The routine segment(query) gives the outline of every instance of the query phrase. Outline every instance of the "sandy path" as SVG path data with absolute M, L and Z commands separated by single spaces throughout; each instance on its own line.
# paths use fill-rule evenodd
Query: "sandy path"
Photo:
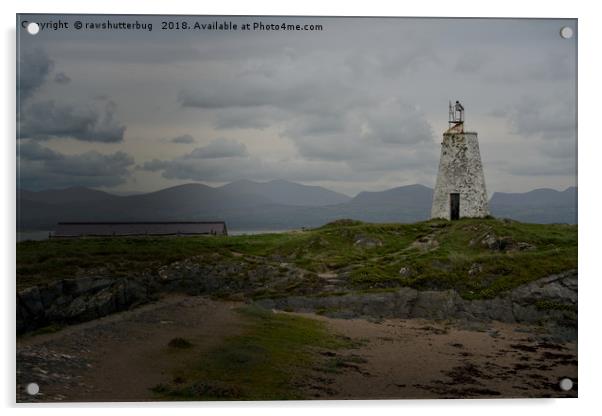
M 19 401 L 145 401 L 154 398 L 150 388 L 162 382 L 169 381 L 174 371 L 182 366 L 193 365 L 200 354 L 218 345 L 225 337 L 241 333 L 241 317 L 232 309 L 240 304 L 224 302 L 215 302 L 202 297 L 172 296 L 129 312 L 124 312 L 86 323 L 69 327 L 52 334 L 21 337 L 17 343 L 17 388 Z M 174 337 L 182 337 L 192 342 L 193 348 L 175 350 L 167 345 Z M 33 398 L 22 393 L 26 384 L 33 381 L 38 382 L 42 394 Z
M 577 382 L 577 343 L 556 343 L 545 341 L 533 333 L 537 328 L 493 322 L 477 328 L 465 329 L 455 324 L 415 319 L 409 320 L 386 320 L 380 323 L 374 323 L 363 320 L 345 320 L 320 317 L 335 331 L 350 337 L 370 340 L 365 345 L 353 352 L 367 361 L 326 379 L 318 375 L 328 386 L 328 391 L 312 390 L 313 397 L 325 399 L 351 399 L 372 398 L 377 399 L 420 398 L 499 397 L 576 397 L 577 391 L 563 392 L 558 387 L 558 380 L 563 377 L 570 377 Z

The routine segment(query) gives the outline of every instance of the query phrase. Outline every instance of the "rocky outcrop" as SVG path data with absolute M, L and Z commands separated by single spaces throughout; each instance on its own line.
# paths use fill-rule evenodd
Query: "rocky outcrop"
M 492 320 L 507 322 L 536 323 L 548 322 L 576 328 L 577 316 L 577 271 L 570 271 L 564 273 L 543 278 L 517 288 L 502 296 L 493 299 L 473 300 L 463 299 L 455 290 L 439 291 L 421 291 L 404 287 L 392 292 L 376 293 L 350 294 L 335 296 L 314 297 L 298 296 L 274 299 L 264 299 L 257 301 L 262 307 L 303 312 L 318 312 L 332 317 L 349 318 L 365 317 L 376 318 L 420 318 L 443 319 Z
M 156 298 L 161 293 L 183 293 L 191 295 L 207 294 L 219 297 L 225 297 L 242 299 L 253 296 L 257 293 L 284 293 L 292 291 L 302 295 L 320 292 L 327 282 L 308 272 L 287 263 L 275 263 L 247 255 L 247 259 L 220 259 L 189 258 L 160 268 L 156 274 L 135 278 L 84 277 L 76 279 L 67 279 L 29 288 L 17 293 L 17 332 L 21 333 L 52 324 L 69 324 L 87 321 L 128 309 Z
M 84 277 L 86 278 L 60 280 L 50 284 L 37 286 L 26 289 L 17 293 L 16 317 L 18 333 L 56 323 L 67 324 L 86 321 L 127 309 L 135 305 L 148 302 L 152 298 L 153 286 L 149 279 L 107 278 L 101 277 Z
M 550 322 L 576 330 L 577 314 L 577 271 L 572 271 L 543 278 L 515 289 L 498 298 L 479 300 L 464 300 L 455 290 L 439 291 L 419 291 L 405 286 L 394 291 L 374 293 L 353 293 L 336 295 L 314 296 L 327 286 L 327 280 L 285 263 L 277 265 L 259 262 L 250 265 L 242 261 L 213 264 L 187 260 L 163 268 L 155 275 L 137 279 L 123 278 L 89 277 L 63 280 L 26 289 L 17 294 L 17 331 L 21 333 L 51 324 L 68 324 L 86 321 L 131 308 L 154 299 L 159 293 L 176 292 L 194 295 L 206 294 L 217 295 L 242 293 L 248 299 L 264 293 L 265 298 L 255 302 L 267 308 L 305 312 L 315 312 L 334 317 L 347 318 L 363 317 L 376 318 L 416 318 L 486 320 L 531 323 Z M 270 293 L 297 293 L 293 296 L 270 298 Z

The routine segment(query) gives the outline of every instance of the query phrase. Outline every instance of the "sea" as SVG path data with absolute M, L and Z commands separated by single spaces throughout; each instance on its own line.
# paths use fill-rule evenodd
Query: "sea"
M 34 231 L 17 231 L 17 242 L 28 241 L 39 241 L 48 240 L 50 235 L 52 235 L 53 231 L 45 230 L 38 230 Z M 266 230 L 265 229 L 259 230 L 230 230 L 229 228 L 228 233 L 229 236 L 252 235 L 263 234 L 282 233 L 290 231 L 295 231 L 290 229 L 280 229 L 276 230 L 272 229 Z

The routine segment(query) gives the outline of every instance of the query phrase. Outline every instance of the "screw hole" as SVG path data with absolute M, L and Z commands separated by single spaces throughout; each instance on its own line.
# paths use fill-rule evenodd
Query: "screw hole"
M 38 394 L 40 390 L 39 385 L 36 383 L 29 383 L 26 387 L 26 393 L 33 396 Z
M 563 27 L 562 27 L 560 31 L 560 36 L 564 39 L 569 39 L 573 37 L 573 31 L 571 27 L 567 26 Z
M 560 389 L 564 391 L 568 391 L 572 389 L 573 387 L 573 381 L 569 378 L 562 378 L 559 383 L 559 385 Z
M 27 32 L 32 35 L 36 35 L 39 32 L 40 28 L 38 24 L 34 22 L 31 22 L 27 24 Z

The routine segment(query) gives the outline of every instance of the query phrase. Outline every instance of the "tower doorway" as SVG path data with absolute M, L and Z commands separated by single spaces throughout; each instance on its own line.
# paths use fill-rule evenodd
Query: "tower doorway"
M 458 220 L 460 216 L 460 194 L 458 193 L 451 193 L 450 196 L 450 220 Z

